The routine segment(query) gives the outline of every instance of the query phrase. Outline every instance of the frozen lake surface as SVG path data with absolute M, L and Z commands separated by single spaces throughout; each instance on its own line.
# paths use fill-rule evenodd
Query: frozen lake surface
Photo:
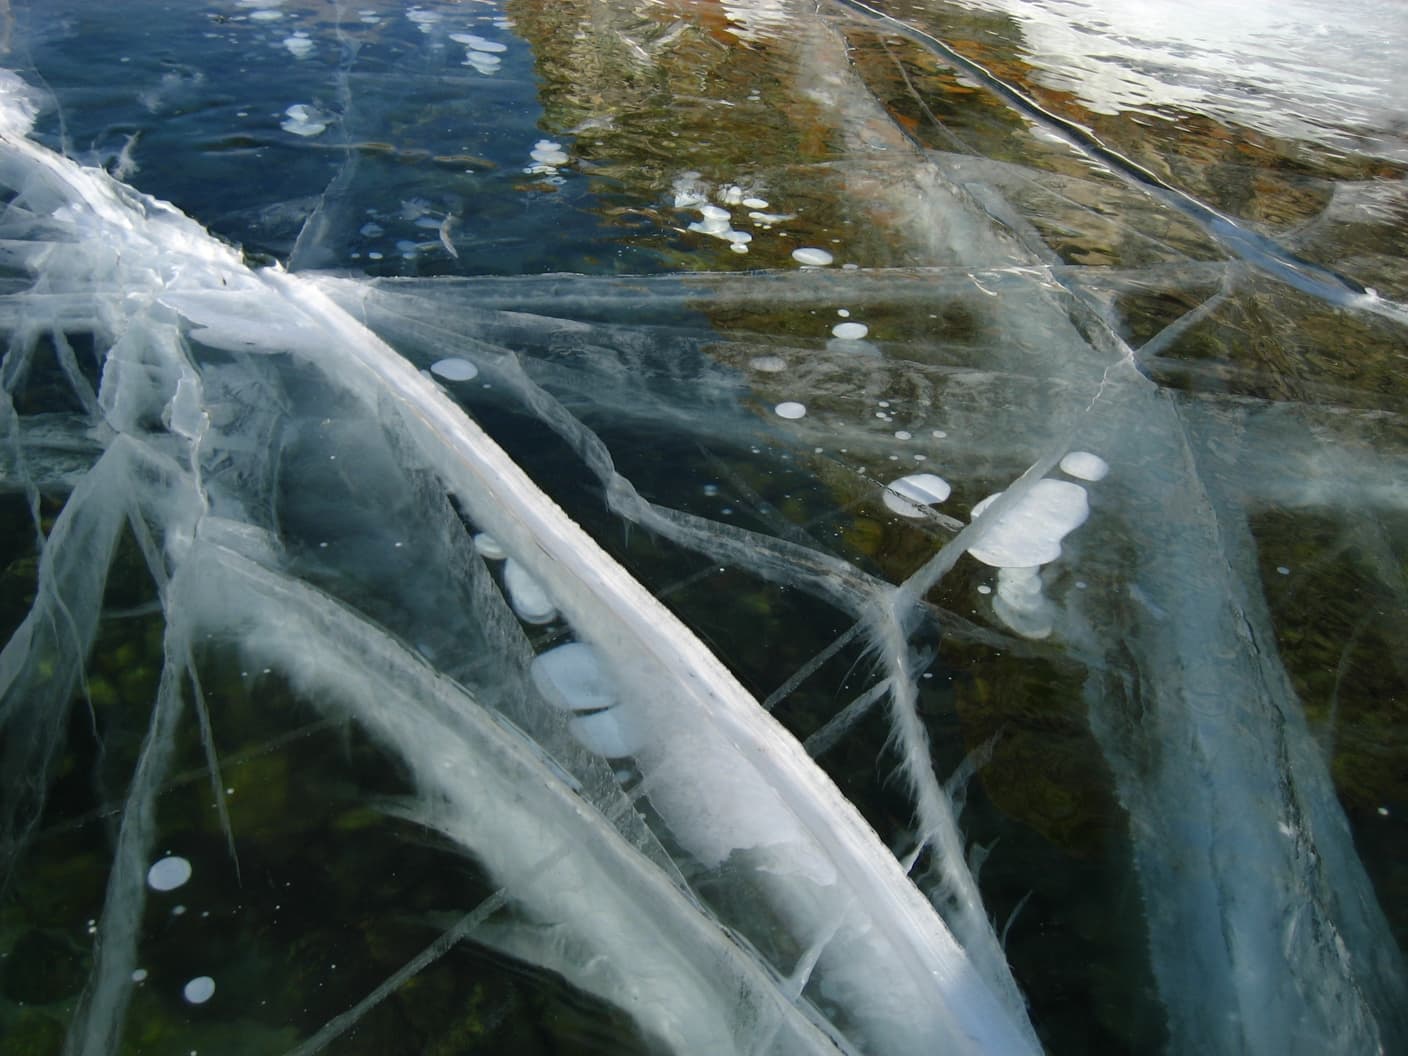
M 1397 70 L 1408 36 L 1402 5 L 1043 2 L 527 0 L 223 0 L 202 4 L 14 0 L 0 7 L 0 578 L 0 1049 L 28 1054 L 599 1053 L 1393 1053 L 1407 1049 L 1408 825 L 1408 98 Z

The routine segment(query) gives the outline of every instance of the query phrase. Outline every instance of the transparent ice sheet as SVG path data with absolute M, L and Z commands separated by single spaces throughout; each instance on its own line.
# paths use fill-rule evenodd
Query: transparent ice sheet
M 425 7 L 397 39 L 351 45 L 350 11 L 311 39 L 348 48 L 317 103 L 338 116 L 326 185 L 311 185 L 283 266 L 257 268 L 181 213 L 28 138 L 30 86 L 5 80 L 3 491 L 24 530 L 10 546 L 30 596 L 0 657 L 6 891 L 28 908 L 78 859 L 104 880 L 83 904 L 11 912 L 12 957 L 49 943 L 64 912 L 89 921 L 70 985 L 32 991 L 71 1053 L 114 1053 L 152 1029 L 261 1052 L 335 1051 L 405 1015 L 449 1029 L 418 1006 L 464 957 L 475 980 L 502 963 L 542 977 L 524 991 L 579 1005 L 646 1051 L 1030 1052 L 1071 1046 L 1010 968 L 1006 944 L 1061 917 L 1040 876 L 1002 844 L 1047 816 L 1011 786 L 1034 732 L 1075 721 L 1114 862 L 1095 885 L 1124 892 L 1095 938 L 1134 981 L 1101 985 L 1139 1006 L 1128 1032 L 1181 1052 L 1388 1052 L 1404 1039 L 1401 957 L 1350 832 L 1331 766 L 1345 678 L 1336 679 L 1329 719 L 1307 715 L 1301 669 L 1283 659 L 1288 545 L 1272 518 L 1329 526 L 1375 589 L 1384 627 L 1358 622 L 1340 656 L 1404 623 L 1402 390 L 1314 358 L 1188 355 L 1264 325 L 1339 326 L 1375 350 L 1402 342 L 1403 308 L 1258 233 L 1216 223 L 1163 187 L 1119 228 L 1141 267 L 1071 264 L 1047 239 L 1105 180 L 1127 189 L 1130 172 L 1051 172 L 908 143 L 843 56 L 876 22 L 780 9 L 730 15 L 744 42 L 792 25 L 802 93 L 836 114 L 824 174 L 887 222 L 860 270 L 798 268 L 757 234 L 746 273 L 373 278 L 345 271 L 371 238 L 356 225 L 390 188 L 376 137 L 437 82 L 450 12 Z M 335 975 L 312 932 L 296 979 L 279 983 L 273 874 L 309 885 L 293 836 L 327 835 L 361 885 L 398 846 L 439 879 L 352 894 L 330 880 L 326 901 L 367 917 L 356 975 Z M 448 196 L 397 214 L 428 233 L 395 270 L 472 271 L 493 265 L 495 250 L 457 237 Z M 1032 505 L 1056 481 L 1084 498 L 1048 553 L 997 570 L 975 558 L 1014 522 L 1051 534 Z M 594 658 L 590 704 L 545 693 L 540 659 L 574 642 Z M 527 998 L 474 983 L 475 1037 L 503 1037 Z M 148 869 L 173 854 L 194 863 L 188 907 L 148 882 Z M 934 505 L 896 505 L 895 481 L 918 472 L 939 475 L 952 492 Z M 622 8 L 628 42 L 663 64 L 676 38 Z M 171 938 L 204 901 L 240 938 Z M 269 203 L 237 203 L 226 222 L 263 231 Z M 309 972 L 338 995 L 295 1008 Z M 294 795 L 296 753 L 313 745 L 308 790 Z M 567 225 L 584 260 L 609 236 Z M 655 268 L 661 245 L 647 242 L 626 258 Z M 525 579 L 556 611 L 528 613 Z M 403 96 L 385 85 L 428 63 Z M 863 338 L 832 336 L 843 320 L 864 323 Z

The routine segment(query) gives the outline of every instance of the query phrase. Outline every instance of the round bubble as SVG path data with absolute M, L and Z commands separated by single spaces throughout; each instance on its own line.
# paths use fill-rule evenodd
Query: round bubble
M 190 861 L 178 856 L 167 856 L 154 863 L 149 869 L 147 876 L 147 882 L 152 889 L 159 891 L 169 891 L 177 889 L 189 881 L 192 874 L 192 867 Z
M 492 41 L 474 34 L 452 34 L 451 39 L 463 44 L 476 51 L 486 53 L 502 53 L 507 51 L 507 46 L 501 42 Z
M 547 624 L 557 617 L 557 609 L 543 586 L 521 564 L 509 557 L 504 567 L 504 583 L 512 608 L 521 619 L 532 624 Z
M 1109 473 L 1109 464 L 1097 455 L 1084 451 L 1073 451 L 1066 454 L 1060 461 L 1060 469 L 1072 477 L 1092 482 L 1100 481 Z
M 473 543 L 477 551 L 487 560 L 503 560 L 508 556 L 506 550 L 498 540 L 486 533 L 478 533 L 473 538 Z
M 615 706 L 620 701 L 617 688 L 602 666 L 596 650 L 586 643 L 569 642 L 538 655 L 530 664 L 530 676 L 545 700 L 562 710 L 577 712 L 591 712 Z
M 644 740 L 635 725 L 627 721 L 624 709 L 618 707 L 579 716 L 569 721 L 568 728 L 574 739 L 591 752 L 609 759 L 618 759 L 636 754 Z
M 473 363 L 461 358 L 445 358 L 431 364 L 430 369 L 433 373 L 448 380 L 457 381 L 464 381 L 473 379 L 479 374 L 478 369 Z
M 215 982 L 210 976 L 200 976 L 192 979 L 186 983 L 183 989 L 183 996 L 188 1003 L 198 1005 L 209 1001 L 215 991 Z
M 787 363 L 781 356 L 765 356 L 755 357 L 749 361 L 749 366 L 755 370 L 766 373 L 779 373 L 787 370 Z
M 803 265 L 818 266 L 830 265 L 834 259 L 833 255 L 826 250 L 814 247 L 802 247 L 793 251 L 791 255 L 794 260 Z
M 935 474 L 915 474 L 899 478 L 889 484 L 883 494 L 883 501 L 891 511 L 906 517 L 917 518 L 925 516 L 925 507 L 946 500 L 952 491 L 949 483 Z
M 793 420 L 803 418 L 807 412 L 804 404 L 793 401 L 785 401 L 777 405 L 774 409 L 775 413 L 780 417 Z
M 869 331 L 865 324 L 854 322 L 844 322 L 834 325 L 831 332 L 836 338 L 844 340 L 856 340 L 866 337 Z

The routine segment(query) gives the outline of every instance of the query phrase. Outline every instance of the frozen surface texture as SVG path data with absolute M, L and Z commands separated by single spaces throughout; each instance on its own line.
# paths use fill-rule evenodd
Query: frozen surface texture
M 1307 2 L 1269 29 L 1248 15 L 1215 44 L 1079 9 L 1075 37 L 1039 3 L 544 2 L 297 5 L 270 0 L 118 13 L 61 0 L 3 8 L 0 153 L 0 1044 L 17 1052 L 464 1053 L 1391 1053 L 1408 1047 L 1403 860 L 1408 762 L 1408 387 L 1402 131 L 1347 86 L 1312 96 L 1295 121 L 1236 106 L 1219 65 L 1245 64 L 1249 94 L 1301 91 L 1276 43 L 1319 17 Z M 1130 78 L 1111 80 L 1100 27 L 1117 37 Z M 1366 60 L 1355 74 L 1370 86 L 1393 77 Z

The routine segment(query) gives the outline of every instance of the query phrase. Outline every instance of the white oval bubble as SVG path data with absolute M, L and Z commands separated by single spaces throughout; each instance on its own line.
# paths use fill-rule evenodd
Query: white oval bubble
M 1060 469 L 1071 476 L 1093 482 L 1101 481 L 1109 473 L 1109 465 L 1104 459 L 1092 453 L 1084 451 L 1073 451 L 1066 454 L 1060 461 Z
M 474 68 L 483 74 L 493 74 L 501 67 L 501 61 L 497 56 L 485 54 L 470 49 L 462 65 L 466 65 Z M 566 156 L 562 154 L 562 161 L 553 164 L 565 164 Z M 533 157 L 537 158 L 536 151 Z
M 787 370 L 787 362 L 780 356 L 760 356 L 749 360 L 749 366 L 755 370 L 767 373 L 779 373 Z
M 779 417 L 793 420 L 803 418 L 807 413 L 805 405 L 794 401 L 785 401 L 775 406 L 774 411 Z
M 925 516 L 924 507 L 946 500 L 952 492 L 948 482 L 935 474 L 914 474 L 899 478 L 888 485 L 882 496 L 885 505 L 892 511 L 906 517 L 917 518 Z
M 544 587 L 518 562 L 510 557 L 504 566 L 504 583 L 512 607 L 517 615 L 528 624 L 543 624 L 551 622 L 557 615 L 557 609 Z
M 183 989 L 183 997 L 190 1004 L 202 1004 L 210 1000 L 215 990 L 215 982 L 210 976 L 200 976 L 192 979 L 186 983 Z
M 474 34 L 463 33 L 450 34 L 450 39 L 466 46 L 473 50 L 484 53 L 502 53 L 507 51 L 507 46 L 501 42 L 492 41 Z
M 464 381 L 474 379 L 479 372 L 477 367 L 473 363 L 461 358 L 456 357 L 438 360 L 430 365 L 431 372 L 445 379 L 455 381 Z
M 609 759 L 616 759 L 635 755 L 641 746 L 642 738 L 634 725 L 626 721 L 625 711 L 621 706 L 576 717 L 569 721 L 568 728 L 574 738 L 589 751 Z
M 825 266 L 831 264 L 834 259 L 833 255 L 826 250 L 814 247 L 802 247 L 793 251 L 791 255 L 794 260 L 801 264 L 813 266 Z
M 190 861 L 178 856 L 167 856 L 154 863 L 148 870 L 147 881 L 151 888 L 158 891 L 169 891 L 177 889 L 189 881 L 192 874 L 192 867 Z
M 481 556 L 488 560 L 504 560 L 507 556 L 507 552 L 499 541 L 487 533 L 478 533 L 473 538 L 473 544 Z
M 619 703 L 619 691 L 602 666 L 596 650 L 586 643 L 570 642 L 537 655 L 530 665 L 530 676 L 545 700 L 564 711 L 590 712 L 612 707 Z
M 1067 534 L 1084 523 L 1089 514 L 1087 492 L 1079 484 L 1053 479 L 1038 480 L 1012 507 L 1006 510 L 968 552 L 979 561 L 994 567 L 1035 567 L 1057 559 L 1061 553 L 1061 542 Z M 973 507 L 972 519 L 976 521 L 1003 492 L 986 498 Z
M 831 332 L 837 338 L 845 340 L 857 340 L 865 337 L 868 333 L 868 328 L 865 324 L 854 322 L 845 322 L 834 325 Z

